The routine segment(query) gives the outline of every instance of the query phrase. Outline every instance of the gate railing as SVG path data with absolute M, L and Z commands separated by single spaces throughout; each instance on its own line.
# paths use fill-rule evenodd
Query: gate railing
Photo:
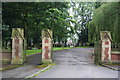
M 97 42 L 96 41 L 95 46 L 94 59 L 95 64 L 97 65 L 101 64 L 101 42 Z
M 112 42 L 111 47 L 111 51 L 120 51 L 120 43 L 118 43 Z

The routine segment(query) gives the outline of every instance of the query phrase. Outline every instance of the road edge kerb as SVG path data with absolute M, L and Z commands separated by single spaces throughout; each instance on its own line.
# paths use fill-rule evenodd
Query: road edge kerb
M 40 73 L 45 72 L 45 71 L 50 69 L 53 65 L 50 65 L 41 70 L 29 76 L 25 77 L 25 79 L 30 78 L 32 78 L 40 74 Z
M 100 64 L 103 66 L 116 71 L 120 71 L 120 69 L 115 68 L 104 64 Z M 119 67 L 119 66 L 118 65 L 118 67 Z

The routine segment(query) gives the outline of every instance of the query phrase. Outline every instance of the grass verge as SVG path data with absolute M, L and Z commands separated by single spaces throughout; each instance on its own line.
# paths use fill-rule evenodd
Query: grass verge
M 40 49 L 36 49 L 38 50 L 26 50 L 26 55 L 30 55 L 38 53 L 41 53 L 43 51 Z M 54 51 L 66 49 L 70 49 L 74 47 L 54 47 L 53 50 Z
M 73 47 L 76 48 L 95 48 L 91 46 L 82 46 L 80 47 Z
M 53 63 L 54 64 L 45 64 L 34 66 L 37 68 L 44 68 L 50 65 L 55 66 L 53 65 L 57 65 Z
M 26 77 L 24 78 L 27 79 L 34 78 L 34 77 L 39 75 L 39 74 L 44 72 L 48 70 L 53 66 L 56 64 L 44 64 L 36 67 L 40 68 L 44 68 L 43 67 L 45 68 L 37 72 L 36 73 Z
M 19 67 L 22 67 L 24 65 L 10 65 L 2 68 L 0 68 L 0 71 L 10 70 L 11 69 Z

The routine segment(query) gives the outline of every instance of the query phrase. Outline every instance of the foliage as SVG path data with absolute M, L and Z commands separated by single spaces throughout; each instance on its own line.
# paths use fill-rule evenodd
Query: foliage
M 99 40 L 100 36 L 99 37 L 100 31 L 110 31 L 112 36 L 113 42 L 120 43 L 120 36 L 119 38 L 120 27 L 117 25 L 120 23 L 119 16 L 120 13 L 119 8 L 120 2 L 108 2 L 104 3 L 101 3 L 103 4 L 94 10 L 93 19 L 89 24 L 89 42 L 94 42 Z
M 73 12 L 73 14 L 72 19 L 74 19 L 70 21 L 73 23 L 74 27 L 72 28 L 74 32 L 77 36 L 78 38 L 76 46 L 79 46 L 80 42 L 83 47 L 83 44 L 88 42 L 88 35 L 87 37 L 88 33 L 88 29 L 87 26 L 88 22 L 92 20 L 92 13 L 93 7 L 93 3 L 89 2 L 83 3 L 85 2 L 75 2 L 71 3 L 71 4 Z
M 39 48 L 40 47 L 41 39 L 41 30 L 45 28 L 52 29 L 53 31 L 53 35 L 55 43 L 57 41 L 61 41 L 65 40 L 68 36 L 67 34 L 68 32 L 67 27 L 69 27 L 69 23 L 64 20 L 69 16 L 67 10 L 69 8 L 68 3 L 64 2 L 65 3 L 55 2 L 42 2 L 38 3 L 32 2 L 34 3 L 27 2 L 23 3 L 19 2 L 15 2 L 9 3 L 11 2 L 6 2 L 2 5 L 3 7 L 3 25 L 6 25 L 2 27 L 5 28 L 3 27 L 7 26 L 6 29 L 8 28 L 8 30 L 3 30 L 3 34 L 6 34 L 4 35 L 3 36 L 3 41 L 7 43 L 8 41 L 9 40 L 10 40 L 12 28 L 23 28 L 25 31 L 25 36 L 28 46 L 32 47 L 31 46 L 31 43 L 34 43 L 33 47 L 34 46 Z
M 120 27 L 118 26 L 120 23 L 119 17 L 120 12 L 119 10 L 120 2 L 94 2 L 96 3 L 88 2 L 70 2 L 72 3 L 64 2 L 38 2 L 40 3 L 32 2 L 33 3 L 29 2 L 11 2 L 13 3 L 8 2 L 4 2 L 2 6 L 3 8 L 3 16 L 2 14 L 3 20 L 3 28 L 2 33 L 3 43 L 3 47 L 7 48 L 7 45 L 11 46 L 12 45 L 7 43 L 10 42 L 11 44 L 11 36 L 12 28 L 23 28 L 25 31 L 25 36 L 28 48 L 29 47 L 35 47 L 40 48 L 41 38 L 41 30 L 46 28 L 54 30 L 53 31 L 53 39 L 54 43 L 58 42 L 60 44 L 61 41 L 65 46 L 68 38 L 70 36 L 73 41 L 74 42 L 77 40 L 76 46 L 79 46 L 79 44 L 84 45 L 82 44 L 93 43 L 99 40 L 100 36 L 100 31 L 106 30 L 107 31 L 111 31 L 113 41 L 119 43 L 120 43 L 120 36 L 119 38 Z M 72 10 L 72 12 L 69 12 L 69 10 Z M 75 37 L 77 34 L 77 38 Z M 34 45 L 30 44 L 33 43 Z M 68 19 L 69 17 L 70 19 L 70 20 Z

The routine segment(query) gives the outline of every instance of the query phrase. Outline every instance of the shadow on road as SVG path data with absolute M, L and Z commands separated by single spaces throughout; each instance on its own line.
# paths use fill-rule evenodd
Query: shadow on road
M 29 65 L 37 65 L 41 64 L 42 54 L 40 53 L 38 53 L 33 55 L 27 56 L 26 60 L 26 64 Z

